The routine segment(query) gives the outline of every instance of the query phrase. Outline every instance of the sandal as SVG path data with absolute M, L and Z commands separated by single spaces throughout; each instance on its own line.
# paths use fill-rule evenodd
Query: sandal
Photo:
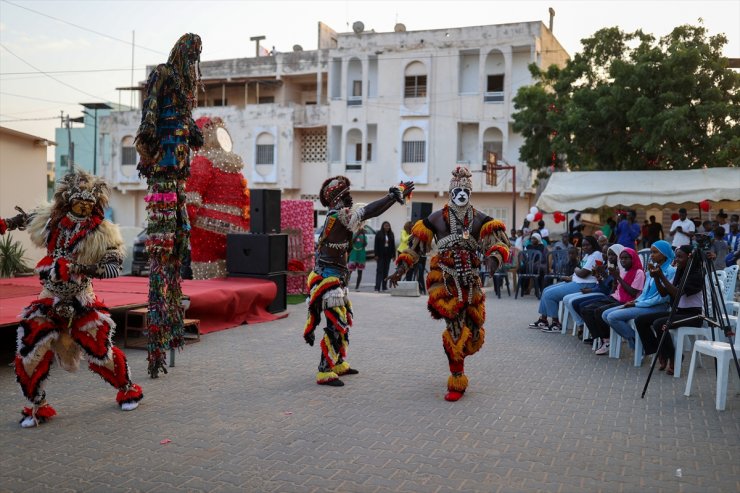
M 668 363 L 668 360 L 663 356 L 659 356 L 658 361 L 659 361 L 659 365 L 658 370 L 661 371 L 665 371 Z
M 673 361 L 670 361 L 669 359 L 669 364 L 667 369 L 666 371 L 666 375 L 673 376 L 674 374 L 674 368 Z

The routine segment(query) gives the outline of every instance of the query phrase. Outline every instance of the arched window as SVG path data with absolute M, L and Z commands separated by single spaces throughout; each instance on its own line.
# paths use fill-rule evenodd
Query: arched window
M 275 153 L 274 137 L 270 133 L 264 132 L 259 134 L 256 140 L 255 165 L 275 165 L 274 159 Z
M 426 142 L 423 130 L 417 127 L 410 127 L 403 133 L 402 158 L 402 163 L 422 163 L 426 162 Z
M 427 94 L 427 71 L 425 66 L 422 62 L 415 61 L 406 66 L 404 73 L 404 98 L 426 98 Z
M 134 137 L 130 136 L 125 136 L 121 142 L 121 165 L 137 165 L 137 153 L 134 142 Z
M 499 103 L 504 101 L 505 56 L 499 50 L 493 50 L 486 56 L 485 71 L 486 78 L 485 80 L 486 86 L 484 96 L 484 102 L 492 102 Z
M 133 136 L 125 136 L 121 142 L 121 164 L 120 169 L 123 176 L 127 178 L 131 178 L 135 177 L 137 172 L 136 167 L 138 159 L 138 155 L 136 150 Z

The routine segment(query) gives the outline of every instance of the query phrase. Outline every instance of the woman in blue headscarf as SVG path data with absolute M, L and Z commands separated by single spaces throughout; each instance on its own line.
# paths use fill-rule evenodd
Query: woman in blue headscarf
M 641 294 L 633 301 L 625 303 L 620 306 L 608 309 L 602 315 L 603 320 L 621 336 L 627 340 L 631 348 L 634 348 L 636 334 L 629 322 L 639 316 L 656 312 L 666 312 L 669 306 L 669 296 L 661 294 L 656 284 L 653 273 L 646 280 Z M 670 244 L 662 239 L 651 245 L 651 263 L 660 267 L 660 271 L 669 282 L 673 280 L 676 268 L 671 265 L 675 256 Z

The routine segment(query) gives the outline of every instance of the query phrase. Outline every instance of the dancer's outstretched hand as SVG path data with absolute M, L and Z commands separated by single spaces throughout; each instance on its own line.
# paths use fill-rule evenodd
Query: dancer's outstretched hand
M 305 334 L 304 333 L 304 338 L 305 342 L 311 346 L 313 346 L 315 342 L 315 333 L 312 331 Z
M 398 284 L 398 283 L 401 279 L 402 275 L 398 270 L 391 275 L 386 278 L 386 282 L 390 285 L 391 288 L 396 288 Z

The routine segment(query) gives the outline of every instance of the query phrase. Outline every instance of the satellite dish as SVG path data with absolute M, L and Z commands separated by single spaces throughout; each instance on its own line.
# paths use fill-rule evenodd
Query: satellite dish
M 364 30 L 364 23 L 360 21 L 355 21 L 352 26 L 353 30 L 356 34 L 361 34 Z
M 299 52 L 303 51 L 303 47 L 300 45 L 297 44 L 293 46 L 293 51 L 295 52 Z
M 394 27 L 394 32 L 398 32 L 396 33 L 402 32 L 406 32 L 406 26 L 402 23 L 397 23 Z

